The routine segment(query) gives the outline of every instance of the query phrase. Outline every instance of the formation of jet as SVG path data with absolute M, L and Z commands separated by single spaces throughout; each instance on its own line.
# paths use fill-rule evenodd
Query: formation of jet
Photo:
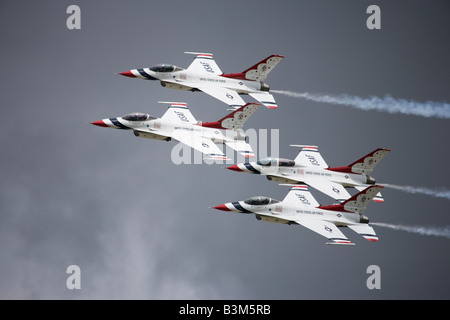
M 254 162 L 242 163 L 226 168 L 234 171 L 265 175 L 269 180 L 281 183 L 292 184 L 305 184 L 324 193 L 338 201 L 343 202 L 352 196 L 345 188 L 354 188 L 361 191 L 376 182 L 374 178 L 370 176 L 374 168 L 384 157 L 391 150 L 379 148 L 373 151 L 356 161 L 347 166 L 339 167 L 329 167 L 319 152 L 317 146 L 295 145 L 290 146 L 300 147 L 300 152 L 294 160 L 279 158 L 265 158 Z M 384 201 L 380 193 L 375 196 L 373 200 L 377 202 L 382 202 Z
M 221 160 L 229 160 L 216 144 L 225 144 L 238 152 L 248 158 L 255 157 L 251 147 L 246 141 L 246 137 L 243 132 L 242 127 L 248 118 L 256 111 L 260 104 L 254 103 L 248 103 L 218 121 L 202 123 L 197 121 L 187 107 L 186 103 L 174 102 L 161 102 L 171 104 L 166 112 L 161 118 L 157 118 L 145 113 L 131 113 L 121 117 L 107 118 L 90 123 L 97 126 L 119 129 L 132 130 L 135 136 L 144 138 L 169 141 L 174 140 L 178 141 L 203 153 L 204 159 Z
M 167 88 L 192 91 L 202 91 L 223 102 L 235 109 L 246 104 L 240 95 L 243 94 L 248 94 L 268 108 L 277 108 L 276 102 L 273 96 L 269 93 L 270 87 L 264 82 L 269 72 L 285 57 L 281 55 L 272 55 L 263 60 L 242 72 L 236 73 L 224 74 L 213 59 L 213 55 L 209 53 L 186 52 L 184 53 L 197 55 L 194 61 L 185 69 L 169 64 L 158 64 L 149 68 L 139 68 L 126 71 L 118 74 L 128 77 L 149 80 L 156 80 L 160 81 L 162 86 Z
M 354 245 L 337 227 L 348 227 L 365 238 L 370 241 L 379 241 L 374 229 L 369 224 L 369 219 L 363 214 L 367 206 L 383 187 L 375 185 L 369 187 L 340 204 L 321 206 L 310 193 L 306 185 L 294 185 L 284 199 L 280 201 L 263 196 L 252 197 L 244 201 L 230 202 L 213 207 L 218 210 L 250 214 L 254 214 L 258 220 L 275 223 L 292 224 L 299 224 L 325 237 L 330 241 L 326 244 L 333 244 Z
M 340 231 L 339 227 L 347 227 L 370 241 L 379 241 L 375 231 L 369 224 L 369 219 L 363 214 L 371 201 L 384 202 L 380 191 L 383 187 L 375 184 L 375 179 L 370 176 L 374 168 L 386 155 L 390 150 L 378 148 L 349 165 L 341 167 L 329 167 L 321 155 L 317 146 L 305 145 L 290 145 L 301 149 L 294 160 L 279 158 L 266 158 L 251 162 L 240 163 L 226 168 L 235 171 L 263 175 L 272 181 L 290 185 L 291 189 L 282 202 L 263 196 L 252 197 L 244 201 L 230 202 L 213 207 L 217 210 L 254 214 L 258 220 L 277 223 L 301 225 L 327 238 L 327 244 L 339 244 L 350 245 L 354 244 Z M 190 91 L 201 91 L 227 104 L 234 111 L 217 121 L 203 123 L 196 120 L 184 102 L 159 102 L 170 104 L 169 108 L 160 119 L 145 113 L 130 113 L 121 117 L 107 118 L 90 123 L 96 126 L 128 130 L 132 130 L 135 136 L 150 139 L 170 141 L 175 140 L 202 153 L 204 159 L 219 160 L 229 160 L 216 144 L 225 144 L 247 158 L 253 158 L 255 155 L 242 129 L 244 124 L 261 104 L 272 109 L 277 108 L 277 104 L 270 92 L 269 86 L 264 82 L 270 72 L 285 57 L 281 55 L 272 55 L 240 73 L 224 74 L 213 59 L 213 55 L 209 53 L 185 52 L 196 56 L 193 62 L 185 69 L 170 64 L 159 64 L 149 68 L 132 69 L 118 74 L 132 78 L 160 81 L 161 85 L 167 88 Z M 336 200 L 338 204 L 321 206 L 309 191 L 308 186 L 326 194 Z M 246 103 L 240 95 L 249 95 L 261 103 Z M 355 188 L 360 192 L 352 196 L 346 188 Z

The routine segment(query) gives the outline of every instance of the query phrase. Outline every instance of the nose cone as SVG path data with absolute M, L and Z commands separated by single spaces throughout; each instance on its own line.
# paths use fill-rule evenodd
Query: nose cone
M 224 204 L 223 204 L 213 207 L 215 209 L 225 211 L 232 211 Z
M 243 172 L 244 171 L 240 169 L 238 165 L 234 165 L 227 167 L 227 169 L 239 172 Z
M 109 127 L 108 125 L 103 122 L 103 120 L 99 120 L 91 123 L 90 124 L 102 127 Z
M 126 71 L 118 74 L 120 75 L 132 78 L 136 78 L 136 76 L 130 71 L 132 70 L 127 70 L 129 71 Z

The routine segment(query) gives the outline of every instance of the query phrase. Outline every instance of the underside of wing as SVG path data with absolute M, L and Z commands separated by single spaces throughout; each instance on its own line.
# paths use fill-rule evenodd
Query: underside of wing
M 351 196 L 345 188 L 340 184 L 334 182 L 328 181 L 320 181 L 312 179 L 308 179 L 303 182 L 307 184 L 313 188 L 331 197 L 340 202 L 342 202 L 350 198 Z
M 295 222 L 321 235 L 325 237 L 330 241 L 326 244 L 337 244 L 352 245 L 354 244 L 339 230 L 337 226 L 332 223 L 326 221 L 313 219 L 298 219 L 300 220 L 295 220 Z
M 277 108 L 278 107 L 276 102 L 274 98 L 270 93 L 266 92 L 260 92 L 256 93 L 249 93 L 249 95 L 261 103 L 268 108 L 273 109 Z
M 347 227 L 348 227 L 354 231 L 362 236 L 369 241 L 378 241 L 378 237 L 375 232 L 373 228 L 370 225 L 366 224 L 355 224 L 353 225 L 347 225 Z
M 194 149 L 203 153 L 204 155 L 204 159 L 223 160 L 229 160 L 220 149 L 212 140 L 197 136 L 193 135 L 186 135 L 179 133 L 172 136 L 176 140 Z
M 198 87 L 198 89 L 225 103 L 230 106 L 242 106 L 246 104 L 244 100 L 241 98 L 237 92 L 229 89 L 219 87 L 205 86 L 201 86 L 203 87 Z

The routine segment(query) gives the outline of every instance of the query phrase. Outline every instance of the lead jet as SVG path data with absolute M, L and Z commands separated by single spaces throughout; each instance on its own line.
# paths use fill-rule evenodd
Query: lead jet
M 158 80 L 163 87 L 174 89 L 192 91 L 202 91 L 225 103 L 234 109 L 246 104 L 240 96 L 242 94 L 248 94 L 268 108 L 277 108 L 276 102 L 273 96 L 269 93 L 270 87 L 264 82 L 268 74 L 285 56 L 279 55 L 272 55 L 263 60 L 242 72 L 236 73 L 224 74 L 213 59 L 213 55 L 209 53 L 185 52 L 187 54 L 193 54 L 197 56 L 187 69 L 168 64 L 159 64 L 149 68 L 142 68 L 129 70 L 118 74 L 128 77 L 149 80 Z
M 160 102 L 170 104 L 169 108 L 161 118 L 157 118 L 145 113 L 131 113 L 121 117 L 107 118 L 90 123 L 96 126 L 119 129 L 132 130 L 135 136 L 150 139 L 171 141 L 169 140 L 175 140 L 201 152 L 204 154 L 204 159 L 213 160 L 229 160 L 216 144 L 225 144 L 238 152 L 248 158 L 255 157 L 251 147 L 246 141 L 246 137 L 243 132 L 242 127 L 246 120 L 256 111 L 260 104 L 254 103 L 249 103 L 241 107 L 218 121 L 201 123 L 197 121 L 187 107 L 186 103 L 174 102 Z
M 369 187 L 340 204 L 321 206 L 310 193 L 306 185 L 294 185 L 290 190 L 282 202 L 265 196 L 253 197 L 243 201 L 224 203 L 213 208 L 218 210 L 250 214 L 254 214 L 258 220 L 269 222 L 285 224 L 299 224 L 325 237 L 330 241 L 326 244 L 335 244 L 354 245 L 337 227 L 347 227 L 359 234 L 369 241 L 378 241 L 378 238 L 373 228 L 368 224 L 369 220 L 367 216 L 363 215 L 367 206 L 370 202 L 383 187 L 375 185 Z
M 376 180 L 370 176 L 374 168 L 384 157 L 391 150 L 379 148 L 347 166 L 341 167 L 329 167 L 319 152 L 317 146 L 291 145 L 300 148 L 300 152 L 294 160 L 279 158 L 265 158 L 255 162 L 237 164 L 226 168 L 234 171 L 265 175 L 269 180 L 281 183 L 294 184 L 306 184 L 324 193 L 338 201 L 341 202 L 347 199 L 352 195 L 345 188 L 354 188 L 359 191 L 363 190 L 369 186 L 375 184 Z M 374 201 L 379 202 L 384 202 L 381 194 L 374 196 Z

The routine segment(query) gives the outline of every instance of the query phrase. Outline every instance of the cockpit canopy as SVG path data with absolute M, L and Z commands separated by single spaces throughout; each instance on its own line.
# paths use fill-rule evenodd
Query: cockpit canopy
M 243 202 L 249 205 L 266 205 L 280 202 L 278 200 L 272 199 L 268 197 L 262 196 L 254 196 L 256 197 L 251 197 Z
M 257 161 L 257 164 L 263 166 L 273 166 L 288 167 L 292 167 L 295 165 L 295 161 L 293 160 L 286 159 L 282 158 L 264 158 L 262 159 Z
M 163 73 L 167 73 L 172 72 L 184 70 L 181 68 L 173 65 L 165 64 L 158 64 L 150 68 L 151 71 Z
M 131 121 L 143 121 L 155 119 L 157 118 L 148 114 L 136 112 L 132 113 L 130 113 L 122 117 L 124 120 Z

